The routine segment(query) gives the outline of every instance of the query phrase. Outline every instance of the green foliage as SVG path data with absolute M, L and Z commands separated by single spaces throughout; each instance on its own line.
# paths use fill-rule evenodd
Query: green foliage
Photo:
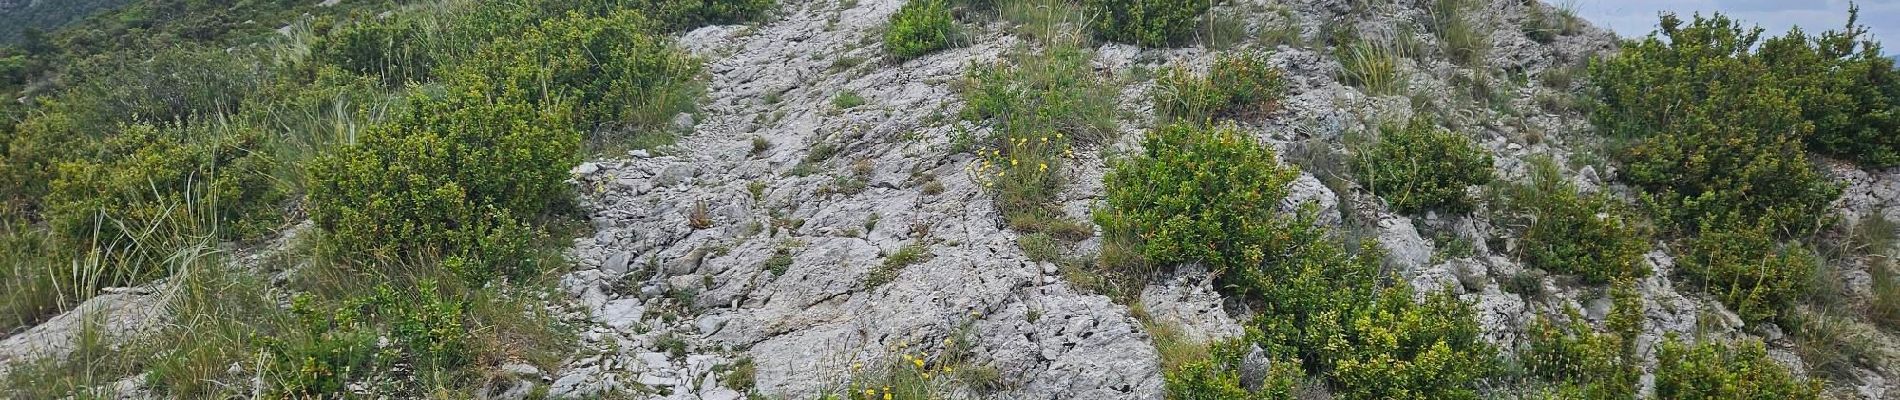
M 1386 199 L 1394 210 L 1406 213 L 1417 213 L 1433 210 L 1462 214 L 1473 209 L 1473 200 L 1465 193 L 1468 186 L 1488 184 L 1493 178 L 1491 155 L 1464 135 L 1436 127 L 1429 120 L 1415 118 L 1404 125 L 1393 123 L 1382 124 L 1377 142 L 1354 153 L 1351 163 L 1355 174 L 1375 193 Z
M 1214 344 L 1209 359 L 1194 361 L 1164 373 L 1165 389 L 1169 399 L 1189 400 L 1294 399 L 1303 373 L 1297 361 L 1289 359 L 1266 360 L 1264 375 L 1261 382 L 1243 382 L 1241 375 L 1242 362 L 1249 348 L 1245 341 Z M 1249 390 L 1249 384 L 1256 386 Z
M 662 21 L 668 30 L 687 30 L 710 25 L 721 25 L 743 23 L 759 20 L 770 14 L 777 6 L 776 0 L 633 0 L 628 4 L 621 5 L 627 10 L 640 10 L 656 21 Z M 605 2 L 612 5 L 617 2 Z
M 1556 272 L 1581 275 L 1590 283 L 1603 283 L 1626 278 L 1634 279 L 1647 276 L 1650 272 L 1643 258 L 1650 246 L 1647 233 L 1640 224 L 1640 219 L 1613 197 L 1604 193 L 1593 195 L 1581 194 L 1575 186 L 1561 177 L 1554 162 L 1547 158 L 1532 160 L 1532 180 L 1529 184 L 1515 185 L 1506 191 L 1508 209 L 1530 214 L 1532 219 L 1522 235 L 1521 246 L 1530 266 Z
M 1883 54 L 1880 44 L 1867 37 L 1868 29 L 1858 24 L 1858 7 L 1851 7 L 1845 31 L 1828 31 L 1816 36 L 1806 35 L 1797 28 L 1783 36 L 1764 40 L 1756 54 L 1779 81 L 1780 86 L 1802 111 L 1802 118 L 1814 124 L 1814 134 L 1807 138 L 1808 149 L 1850 159 L 1871 166 L 1900 166 L 1900 101 L 1900 70 L 1895 69 L 1894 60 Z
M 1436 36 L 1443 44 L 1447 55 L 1455 63 L 1468 66 L 1480 62 L 1491 46 L 1489 37 L 1490 33 L 1478 18 L 1482 15 L 1477 2 L 1470 0 L 1433 0 L 1429 12 L 1430 21 L 1429 25 Z
M 1625 47 L 1618 56 L 1593 64 L 1590 70 L 1598 101 L 1591 121 L 1610 136 L 1638 139 L 1619 155 L 1627 167 L 1621 176 L 1646 192 L 1645 198 L 1676 232 L 1696 232 L 1701 224 L 1723 224 L 1712 219 L 1734 220 L 1745 224 L 1763 220 L 1774 233 L 1797 236 L 1810 232 L 1840 191 L 1810 164 L 1801 145 L 1815 125 L 1803 118 L 1799 99 L 1789 95 L 1782 80 L 1748 51 L 1755 46 L 1760 30 L 1744 30 L 1733 21 L 1719 15 L 1709 18 L 1699 17 L 1686 28 L 1675 16 L 1664 16 L 1661 37 L 1654 35 Z
M 1211 6 L 1212 2 L 1169 0 L 1082 0 L 1088 14 L 1094 16 L 1090 26 L 1098 37 L 1106 40 L 1152 47 L 1166 47 L 1181 43 L 1193 32 L 1196 24 Z
M 1662 344 L 1658 352 L 1655 385 L 1655 396 L 1665 399 L 1750 399 L 1759 400 L 1782 399 L 1820 399 L 1822 388 L 1820 382 L 1799 378 L 1768 355 L 1762 343 L 1753 339 L 1729 344 L 1709 339 L 1692 346 L 1669 340 Z
M 1251 269 L 1278 253 L 1274 242 L 1285 235 L 1295 221 L 1276 217 L 1278 201 L 1287 195 L 1286 185 L 1298 176 L 1295 169 L 1281 166 L 1273 151 L 1229 126 L 1209 128 L 1192 124 L 1172 124 L 1149 132 L 1139 155 L 1116 162 L 1103 181 L 1107 207 L 1096 212 L 1094 219 L 1110 237 L 1143 238 L 1138 251 L 1149 264 L 1205 263 L 1215 275 L 1224 277 L 1228 272 Z
M 348 384 L 380 377 L 387 381 L 398 381 L 391 368 L 398 364 L 409 365 L 416 377 L 432 377 L 428 372 L 456 369 L 475 361 L 472 333 L 468 330 L 466 303 L 440 291 L 436 284 L 424 280 L 412 292 L 399 291 L 387 285 L 378 286 L 370 294 L 344 300 L 333 309 L 324 307 L 307 295 L 293 299 L 292 311 L 298 318 L 298 330 L 282 337 L 264 338 L 262 346 L 268 356 L 265 366 L 269 391 L 274 396 L 300 398 L 342 392 Z M 380 390 L 413 393 L 419 388 L 384 388 Z M 379 339 L 388 339 L 389 347 L 379 345 Z
M 45 201 L 48 222 L 56 236 L 71 247 L 84 247 L 87 242 L 109 248 L 128 247 L 147 240 L 149 226 L 173 219 L 219 221 L 224 224 L 216 233 L 226 239 L 254 238 L 281 226 L 284 218 L 275 214 L 285 197 L 270 179 L 271 162 L 268 154 L 249 150 L 260 147 L 263 133 L 249 126 L 225 124 L 210 120 L 164 128 L 143 124 L 129 126 L 100 145 L 101 158 L 60 164 Z
M 1223 54 L 1217 57 L 1207 77 L 1195 76 L 1182 67 L 1171 68 L 1161 76 L 1151 94 L 1158 114 L 1161 118 L 1197 122 L 1217 117 L 1233 118 L 1263 115 L 1275 111 L 1287 88 L 1281 71 L 1268 65 L 1264 54 L 1250 52 L 1237 54 Z
M 530 261 L 526 254 L 531 235 L 520 218 L 535 218 L 565 194 L 564 180 L 577 159 L 579 135 L 573 131 L 564 108 L 539 109 L 504 98 L 486 97 L 477 91 L 453 90 L 439 95 L 417 94 L 404 112 L 362 134 L 360 141 L 317 159 L 309 169 L 314 182 L 309 197 L 311 217 L 344 254 L 366 256 L 365 260 L 428 262 L 438 260 L 472 282 L 483 282 L 497 273 L 520 274 Z
M 1096 211 L 1096 221 L 1104 230 L 1104 259 L 1115 246 L 1136 246 L 1147 261 L 1158 264 L 1204 263 L 1218 274 L 1217 286 L 1258 312 L 1246 338 L 1269 353 L 1294 357 L 1307 373 L 1327 379 L 1340 397 L 1355 399 L 1394 398 L 1476 398 L 1475 382 L 1495 369 L 1495 351 L 1480 339 L 1474 311 L 1449 293 L 1430 294 L 1423 303 L 1415 302 L 1413 289 L 1403 284 L 1383 286 L 1380 250 L 1369 242 L 1354 254 L 1316 224 L 1312 206 L 1292 214 L 1277 210 L 1296 171 L 1279 165 L 1272 151 L 1228 126 L 1215 128 L 1179 123 L 1150 131 L 1139 156 L 1117 162 L 1104 180 L 1107 207 Z M 1171 390 L 1214 396 L 1232 393 L 1222 366 L 1199 366 L 1170 375 Z
M 312 53 L 315 58 L 355 73 L 378 76 L 385 85 L 398 86 L 410 82 L 429 81 L 442 56 L 433 46 L 432 33 L 427 27 L 430 21 L 409 13 L 397 13 L 389 18 L 343 25 L 336 28 L 313 45 Z
M 623 128 L 637 132 L 661 131 L 678 113 L 694 111 L 702 87 L 695 81 L 701 72 L 701 63 L 673 45 L 667 38 L 649 33 L 645 28 L 651 24 L 638 13 L 622 10 L 600 18 L 573 14 L 547 21 L 517 34 L 505 36 L 478 51 L 453 79 L 479 79 L 468 86 L 487 89 L 491 96 L 506 97 L 510 101 L 545 108 L 558 103 L 573 105 L 574 118 L 570 121 L 583 129 L 596 127 Z
M 1809 249 L 1797 243 L 1778 244 L 1767 224 L 1738 225 L 1703 228 L 1696 237 L 1688 240 L 1685 252 L 1678 259 L 1679 270 L 1688 277 L 1687 282 L 1709 291 L 1731 310 L 1750 322 L 1770 321 L 1786 317 L 1795 300 L 1804 293 L 1807 278 L 1817 266 L 1817 258 Z
M 910 59 L 955 46 L 961 41 L 962 32 L 954 20 L 950 9 L 944 0 L 916 0 L 907 2 L 900 10 L 891 16 L 884 38 L 884 44 L 887 51 L 900 59 Z
M 1645 309 L 1632 281 L 1622 281 L 1613 290 L 1613 302 L 1606 332 L 1596 332 L 1574 308 L 1566 309 L 1569 324 L 1562 324 L 1539 318 L 1529 328 L 1528 347 L 1517 357 L 1531 377 L 1558 384 L 1563 398 L 1608 399 L 1636 398 L 1644 360 L 1636 347 L 1636 340 L 1641 332 Z
M 1117 127 L 1115 119 L 1117 92 L 1092 71 L 1087 51 L 1068 45 L 1058 45 L 1040 53 L 1018 52 L 1009 55 L 1005 64 L 977 68 L 970 73 L 962 94 L 967 104 L 962 114 L 965 120 L 987 122 L 993 129 L 989 151 L 978 151 L 985 158 L 975 172 L 997 196 L 997 206 L 1012 229 L 1028 233 L 1042 232 L 1062 239 L 1079 240 L 1093 234 L 1092 229 L 1071 219 L 1061 210 L 1053 206 L 1067 178 L 1062 161 L 1072 155 L 1074 142 L 1101 143 L 1111 138 Z

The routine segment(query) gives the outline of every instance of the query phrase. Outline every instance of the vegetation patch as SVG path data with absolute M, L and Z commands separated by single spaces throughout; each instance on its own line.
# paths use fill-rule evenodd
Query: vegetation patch
M 892 15 L 884 37 L 886 51 L 900 59 L 911 59 L 940 50 L 956 46 L 963 39 L 961 29 L 954 20 L 949 5 L 943 0 L 920 0 L 907 2 L 897 13 Z
M 1396 211 L 1407 213 L 1420 213 L 1431 210 L 1453 213 L 1467 213 L 1475 207 L 1474 200 L 1466 193 L 1468 187 L 1487 184 L 1493 179 L 1492 156 L 1465 135 L 1438 128 L 1430 120 L 1415 118 L 1404 124 L 1391 123 L 1381 124 L 1377 141 L 1353 153 L 1352 166 L 1355 173 L 1366 186 L 1385 200 Z
M 1285 95 L 1286 87 L 1282 71 L 1268 65 L 1265 54 L 1252 52 L 1223 54 L 1217 57 L 1207 76 L 1196 76 L 1182 67 L 1174 67 L 1163 73 L 1151 93 L 1158 115 L 1164 119 L 1203 122 L 1213 118 L 1240 118 L 1265 115 L 1278 109 L 1278 100 Z
M 1193 32 L 1196 24 L 1211 6 L 1212 2 L 1167 0 L 1082 0 L 1082 4 L 1093 17 L 1090 26 L 1097 36 L 1107 40 L 1153 47 L 1165 47 L 1181 43 Z
M 982 161 L 973 166 L 975 175 L 996 195 L 997 206 L 1010 228 L 1025 233 L 1043 233 L 1070 240 L 1079 240 L 1094 234 L 1091 228 L 1070 218 L 1056 206 L 1057 197 L 1067 182 L 1064 159 L 1072 157 L 1075 144 L 1103 143 L 1115 133 L 1115 91 L 1092 71 L 1087 52 L 1071 45 L 1059 45 L 1037 54 L 1025 52 L 1012 54 L 1001 64 L 978 68 L 970 73 L 962 94 L 968 104 L 963 112 L 965 120 L 988 123 L 992 130 L 989 149 L 979 151 Z
M 1554 162 L 1548 158 L 1531 160 L 1531 183 L 1511 186 L 1504 192 L 1507 197 L 1505 207 L 1512 212 L 1528 214 L 1530 221 L 1522 233 L 1521 250 L 1530 266 L 1554 272 L 1581 275 L 1588 282 L 1600 284 L 1622 279 L 1639 279 L 1651 273 L 1644 258 L 1651 245 L 1640 218 L 1618 200 L 1605 193 L 1590 195 L 1580 193 L 1574 184 L 1561 178 Z

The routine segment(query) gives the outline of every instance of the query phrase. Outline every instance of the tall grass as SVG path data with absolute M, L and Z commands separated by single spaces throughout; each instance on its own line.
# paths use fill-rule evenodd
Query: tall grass
M 1336 49 L 1341 68 L 1339 79 L 1343 82 L 1360 88 L 1374 95 L 1391 95 L 1401 93 L 1406 87 L 1406 78 L 1399 61 L 1404 58 L 1399 48 L 1389 43 L 1360 40 Z
M 1491 45 L 1489 36 L 1491 32 L 1481 19 L 1481 10 L 1474 9 L 1480 4 L 1474 0 L 1434 0 L 1429 10 L 1430 25 L 1434 33 L 1443 45 L 1447 56 L 1458 65 L 1471 66 L 1481 62 L 1490 49 Z

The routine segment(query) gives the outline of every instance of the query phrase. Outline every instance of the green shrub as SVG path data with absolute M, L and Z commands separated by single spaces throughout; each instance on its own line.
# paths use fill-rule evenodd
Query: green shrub
M 289 398 L 302 398 L 341 392 L 349 385 L 371 379 L 391 382 L 398 387 L 379 387 L 378 391 L 419 394 L 424 385 L 403 387 L 409 379 L 451 380 L 435 384 L 454 383 L 453 371 L 443 377 L 437 373 L 455 370 L 475 361 L 474 337 L 466 323 L 469 317 L 465 302 L 443 292 L 433 282 L 423 281 L 412 291 L 399 291 L 388 285 L 377 286 L 371 293 L 347 299 L 331 308 L 306 295 L 293 298 L 291 311 L 297 316 L 296 331 L 262 339 L 268 394 Z
M 1236 118 L 1262 115 L 1274 111 L 1286 90 L 1286 84 L 1281 71 L 1268 65 L 1264 54 L 1263 53 L 1223 54 L 1216 58 L 1207 77 L 1195 76 L 1182 67 L 1171 68 L 1161 76 L 1151 94 L 1158 114 L 1163 118 L 1193 122 L 1201 122 L 1214 117 Z
M 1393 209 L 1405 213 L 1419 213 L 1429 210 L 1462 213 L 1472 210 L 1474 205 L 1466 192 L 1468 186 L 1487 184 L 1493 177 L 1491 155 L 1464 135 L 1439 128 L 1423 118 L 1416 118 L 1403 125 L 1392 123 L 1382 124 L 1377 142 L 1353 154 L 1352 164 L 1354 172 L 1372 191 L 1388 201 Z
M 526 254 L 532 235 L 520 219 L 539 217 L 549 204 L 565 197 L 567 172 L 577 162 L 579 135 L 573 131 L 565 110 L 556 105 L 546 111 L 507 99 L 486 97 L 478 91 L 452 89 L 440 95 L 417 94 L 404 112 L 362 134 L 360 141 L 317 159 L 309 168 L 313 186 L 308 197 L 311 218 L 345 254 L 356 260 L 413 261 L 427 263 L 435 260 L 473 282 L 487 281 L 494 273 L 521 273 L 530 261 Z
M 1096 211 L 1094 219 L 1110 237 L 1143 238 L 1139 252 L 1150 264 L 1205 263 L 1217 277 L 1236 270 L 1252 269 L 1276 253 L 1272 242 L 1290 228 L 1291 219 L 1278 217 L 1277 203 L 1288 194 L 1286 186 L 1297 176 L 1297 170 L 1280 165 L 1274 152 L 1231 126 L 1207 127 L 1191 124 L 1172 124 L 1149 132 L 1143 143 L 1143 153 L 1115 163 L 1104 179 L 1106 208 Z
M 429 46 L 433 44 L 422 19 L 407 13 L 397 13 L 388 18 L 339 26 L 313 45 L 311 51 L 316 59 L 351 72 L 379 77 L 384 85 L 399 86 L 409 82 L 424 82 L 432 80 L 438 56 Z
M 1266 333 L 1288 338 L 1285 342 L 1304 357 L 1307 368 L 1326 375 L 1336 388 L 1335 395 L 1348 399 L 1477 399 L 1475 383 L 1496 371 L 1496 351 L 1481 339 L 1473 310 L 1448 292 L 1430 294 L 1424 303 L 1414 302 L 1411 288 L 1400 285 L 1366 291 L 1348 289 L 1329 295 L 1325 287 L 1303 287 L 1290 292 L 1309 296 L 1339 296 L 1329 308 L 1309 309 L 1309 315 L 1289 319 L 1262 317 L 1254 322 Z M 1287 320 L 1304 321 L 1305 325 L 1288 325 Z
M 143 124 L 128 126 L 102 144 L 98 159 L 61 163 L 46 200 L 48 222 L 64 243 L 79 249 L 90 243 L 112 248 L 150 240 L 144 236 L 152 226 L 170 221 L 217 221 L 203 226 L 218 226 L 217 236 L 227 239 L 255 238 L 283 225 L 284 219 L 276 213 L 286 196 L 271 180 L 272 161 L 266 153 L 251 151 L 262 147 L 263 133 L 254 127 L 206 120 L 166 128 Z
M 1670 339 L 1662 344 L 1658 352 L 1655 382 L 1655 396 L 1665 399 L 1820 399 L 1822 388 L 1820 382 L 1797 377 L 1790 371 L 1769 356 L 1761 342 L 1753 340 L 1731 343 L 1707 340 L 1691 346 Z
M 1641 278 L 1651 273 L 1643 257 L 1650 247 L 1647 233 L 1640 225 L 1640 220 L 1622 205 L 1620 201 L 1607 194 L 1584 195 L 1572 184 L 1559 176 L 1556 165 L 1547 158 L 1532 161 L 1532 183 L 1509 188 L 1508 208 L 1530 214 L 1532 219 L 1522 234 L 1522 249 L 1530 266 L 1556 272 L 1581 275 L 1590 283 L 1604 283 L 1623 278 Z
M 1811 251 L 1797 243 L 1779 244 L 1767 225 L 1738 225 L 1706 226 L 1693 239 L 1688 239 L 1685 252 L 1677 260 L 1681 272 L 1688 277 L 1687 282 L 1709 291 L 1730 309 L 1750 323 L 1780 319 L 1804 292 L 1804 284 L 1816 266 L 1817 259 Z
M 1303 373 L 1296 360 L 1288 359 L 1267 360 L 1261 382 L 1243 382 L 1241 375 L 1242 361 L 1250 349 L 1246 341 L 1213 344 L 1208 359 L 1193 361 L 1164 373 L 1165 388 L 1169 399 L 1184 400 L 1294 399 Z M 1250 389 L 1247 384 L 1258 385 Z
M 1566 309 L 1569 324 L 1559 324 L 1540 317 L 1528 329 L 1528 347 L 1517 356 L 1526 371 L 1532 377 L 1557 384 L 1562 398 L 1617 399 L 1636 398 L 1643 372 L 1643 359 L 1636 349 L 1636 340 L 1641 332 L 1644 315 L 1642 300 L 1631 281 L 1623 281 L 1613 289 L 1613 304 L 1606 332 L 1596 332 L 1574 308 Z
M 1749 53 L 1760 30 L 1744 31 L 1733 21 L 1719 15 L 1697 19 L 1687 27 L 1672 15 L 1662 20 L 1663 37 L 1653 36 L 1625 47 L 1618 55 L 1590 66 L 1598 102 L 1591 121 L 1607 135 L 1637 140 L 1619 155 L 1626 165 L 1622 177 L 1645 192 L 1646 200 L 1676 233 L 1694 233 L 1708 219 L 1738 219 L 1745 224 L 1764 219 L 1774 233 L 1797 237 L 1813 230 L 1819 217 L 1827 214 L 1827 205 L 1841 192 L 1808 162 L 1802 143 L 1815 126 L 1801 116 L 1799 101 L 1788 94 L 1781 79 Z
M 1082 0 L 1089 15 L 1095 16 L 1089 25 L 1098 37 L 1106 40 L 1152 47 L 1164 47 L 1181 43 L 1193 32 L 1197 21 L 1211 8 L 1211 2 L 1170 0 Z
M 1805 35 L 1798 28 L 1781 37 L 1768 39 L 1761 44 L 1757 54 L 1770 71 L 1781 80 L 1780 85 L 1802 110 L 1802 117 L 1815 125 L 1814 134 L 1806 139 L 1811 150 L 1858 161 L 1869 166 L 1900 166 L 1900 104 L 1900 70 L 1895 69 L 1894 60 L 1884 54 L 1879 43 L 1866 36 L 1869 29 L 1858 24 L 1858 7 L 1851 7 L 1845 31 L 1828 31 L 1816 36 Z
M 479 50 L 467 64 L 460 66 L 454 78 L 469 87 L 484 88 L 494 96 L 507 97 L 510 101 L 544 108 L 556 103 L 573 104 L 574 119 L 570 121 L 583 128 L 625 128 L 641 134 L 664 129 L 678 113 L 694 111 L 701 89 L 696 80 L 702 71 L 701 63 L 672 44 L 668 38 L 647 32 L 650 22 L 634 11 L 620 11 L 604 17 L 569 16 L 544 22 L 517 34 L 505 36 Z
M 962 32 L 954 20 L 949 7 L 944 0 L 914 0 L 906 3 L 897 13 L 893 14 L 888 24 L 884 39 L 885 47 L 888 52 L 900 59 L 910 59 L 955 46 L 961 39 Z

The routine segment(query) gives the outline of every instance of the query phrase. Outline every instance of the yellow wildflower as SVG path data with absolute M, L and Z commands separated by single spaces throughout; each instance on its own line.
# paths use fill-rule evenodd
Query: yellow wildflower
M 1039 163 L 1039 171 L 1047 171 L 1049 166 L 1045 163 Z

